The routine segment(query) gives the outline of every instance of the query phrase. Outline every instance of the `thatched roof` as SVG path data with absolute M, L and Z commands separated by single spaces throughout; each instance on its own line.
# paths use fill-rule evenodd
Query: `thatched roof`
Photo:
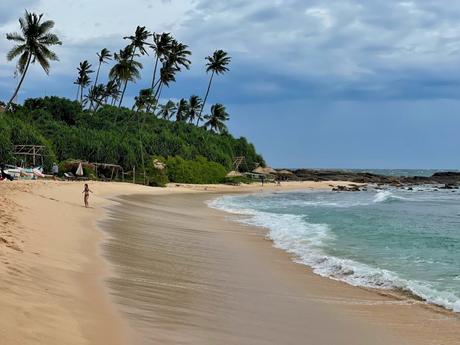
M 276 173 L 279 175 L 290 175 L 288 176 L 294 175 L 293 172 L 292 172 L 288 170 L 278 170 Z
M 251 172 L 264 175 L 269 175 L 276 174 L 276 171 L 273 169 L 269 167 L 264 167 L 266 168 L 260 167 L 258 167 Z
M 243 176 L 243 174 L 239 172 L 235 171 L 231 171 L 225 176 L 228 177 L 239 177 Z
M 154 159 L 153 162 L 154 168 L 160 170 L 161 170 L 165 169 L 166 165 L 157 159 Z

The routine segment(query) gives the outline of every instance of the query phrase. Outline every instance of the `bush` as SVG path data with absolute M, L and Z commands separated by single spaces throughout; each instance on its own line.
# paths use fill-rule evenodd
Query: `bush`
M 178 156 L 176 157 L 170 157 L 166 160 L 167 172 L 169 180 L 173 182 L 203 184 L 219 183 L 224 180 L 226 173 L 226 169 L 219 163 L 209 161 L 203 157 L 198 157 L 194 160 L 186 160 Z
M 11 154 L 13 144 L 27 144 L 46 145 L 49 156 L 46 160 L 47 166 L 54 161 L 64 161 L 71 158 L 86 161 L 121 165 L 126 170 L 142 171 L 142 156 L 146 158 L 158 156 L 167 157 L 171 164 L 182 170 L 173 176 L 172 170 L 168 169 L 167 178 L 178 182 L 189 181 L 216 181 L 222 178 L 223 171 L 231 169 L 234 156 L 245 156 L 247 164 L 242 166 L 242 170 L 252 170 L 256 164 L 264 166 L 263 158 L 257 154 L 253 145 L 244 138 L 237 139 L 228 134 L 214 134 L 202 128 L 186 123 L 177 123 L 156 118 L 151 114 L 137 113 L 127 109 L 103 105 L 97 112 L 84 111 L 78 102 L 56 97 L 44 97 L 46 98 L 29 99 L 13 113 L 5 113 L 0 124 L 0 159 L 10 162 L 14 160 Z M 180 157 L 186 161 L 196 161 L 201 163 L 195 165 L 169 158 Z M 162 184 L 163 179 L 160 175 L 151 180 Z M 206 178 L 199 176 L 198 172 L 212 177 Z M 198 167 L 203 164 L 207 169 Z
M 167 186 L 166 185 L 169 181 L 166 169 L 159 169 L 154 166 L 154 161 L 160 161 L 161 163 L 165 163 L 165 162 L 164 158 L 160 157 L 152 157 L 148 162 L 146 165 L 146 174 L 147 179 L 146 184 L 150 186 L 163 187 Z

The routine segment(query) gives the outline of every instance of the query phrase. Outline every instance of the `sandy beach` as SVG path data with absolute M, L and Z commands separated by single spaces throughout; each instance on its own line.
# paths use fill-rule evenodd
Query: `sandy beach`
M 165 344 L 417 344 L 457 344 L 460 337 L 460 318 L 455 314 L 399 294 L 354 287 L 315 275 L 305 266 L 293 263 L 288 254 L 274 248 L 262 229 L 245 226 L 228 220 L 228 214 L 207 208 L 205 201 L 222 193 L 260 192 L 260 185 L 239 187 L 174 185 L 161 189 L 118 183 L 91 183 L 91 209 L 82 207 L 82 182 L 0 182 L 0 214 L 2 226 L 0 230 L 0 334 L 3 344 L 152 344 L 151 339 Z M 331 183 L 287 183 L 281 187 L 267 186 L 262 190 L 330 188 Z M 151 243 L 148 247 L 130 247 L 129 236 L 139 236 L 148 229 Z M 138 270 L 128 269 L 135 255 L 140 265 Z M 148 259 L 143 261 L 144 252 Z

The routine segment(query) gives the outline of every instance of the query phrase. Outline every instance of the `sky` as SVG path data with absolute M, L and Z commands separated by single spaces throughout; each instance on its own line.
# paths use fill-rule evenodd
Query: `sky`
M 209 75 L 205 72 L 205 57 L 217 49 L 225 49 L 232 58 L 230 72 L 215 78 L 208 103 L 224 103 L 231 117 L 228 126 L 233 135 L 247 137 L 264 157 L 270 166 L 292 168 L 460 168 L 460 20 L 460 2 L 441 0 L 395 1 L 361 0 L 250 0 L 98 0 L 1 0 L 0 5 L 0 99 L 6 100 L 11 94 L 17 81 L 13 77 L 15 63 L 6 61 L 6 53 L 14 45 L 5 39 L 6 32 L 18 31 L 18 18 L 27 10 L 43 13 L 45 18 L 55 20 L 55 30 L 64 44 L 54 49 L 61 60 L 52 64 L 49 78 L 38 65 L 31 67 L 18 100 L 49 95 L 74 98 L 76 93 L 75 81 L 77 63 L 86 59 L 96 65 L 96 52 L 105 47 L 115 52 L 128 43 L 121 37 L 133 34 L 137 25 L 145 26 L 152 32 L 170 32 L 193 51 L 191 70 L 180 73 L 176 83 L 161 93 L 164 99 L 178 99 L 195 94 L 204 96 Z M 143 78 L 128 87 L 126 101 L 127 106 L 139 90 L 149 85 L 154 60 L 151 54 L 140 59 L 144 65 Z M 104 65 L 101 76 L 106 77 L 109 68 Z

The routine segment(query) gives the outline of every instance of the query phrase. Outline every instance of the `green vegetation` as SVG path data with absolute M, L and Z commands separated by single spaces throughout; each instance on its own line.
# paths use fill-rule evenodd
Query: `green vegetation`
M 219 49 L 206 58 L 206 73 L 211 72 L 204 99 L 194 95 L 180 99 L 177 103 L 168 99 L 160 104 L 161 89 L 172 86 L 179 72 L 190 69 L 192 53 L 187 45 L 178 41 L 169 33 L 152 33 L 143 26 L 137 26 L 133 35 L 124 37 L 128 44 L 115 54 L 104 48 L 97 53 L 96 72 L 89 60 L 83 60 L 77 68 L 77 76 L 74 83 L 77 87 L 75 101 L 57 97 L 27 99 L 22 106 L 14 103 L 30 64 L 39 63 L 48 75 L 51 61 L 58 61 L 57 55 L 50 50 L 50 46 L 63 44 L 53 32 L 54 22 L 50 20 L 42 21 L 43 16 L 27 12 L 19 20 L 20 32 L 7 34 L 7 39 L 16 43 L 7 56 L 9 61 L 19 57 L 16 67 L 20 80 L 10 100 L 7 104 L 5 113 L 0 113 L 0 162 L 16 164 L 12 145 L 32 144 L 45 146 L 47 155 L 44 163 L 46 169 L 55 161 L 60 161 L 64 169 L 66 160 L 72 159 L 121 165 L 126 170 L 136 169 L 136 175 L 142 174 L 142 182 L 152 185 L 164 185 L 167 181 L 190 183 L 215 183 L 224 181 L 227 170 L 231 170 L 234 156 L 244 156 L 246 160 L 245 169 L 251 169 L 257 165 L 264 165 L 263 159 L 245 138 L 236 139 L 228 133 L 226 123 L 230 117 L 224 105 L 218 103 L 211 106 L 209 114 L 203 113 L 214 77 L 228 72 L 231 58 L 224 50 Z M 143 65 L 138 59 L 153 52 L 153 74 L 150 88 L 140 90 L 129 109 L 122 106 L 128 83 L 133 83 L 142 78 Z M 154 162 L 166 163 L 165 169 L 158 169 Z M 100 68 L 113 60 L 111 68 Z M 95 80 L 91 81 L 91 75 L 95 72 Z M 105 78 L 101 72 L 109 74 Z M 107 83 L 99 83 L 102 79 Z
M 226 132 L 222 133 L 214 133 L 186 122 L 171 122 L 140 111 L 133 111 L 104 104 L 98 111 L 83 110 L 79 102 L 56 97 L 46 97 L 35 99 L 29 99 L 13 113 L 9 112 L 0 118 L 0 161 L 7 163 L 16 163 L 12 154 L 12 145 L 23 144 L 45 145 L 47 149 L 46 168 L 56 160 L 80 159 L 92 162 L 102 162 L 121 165 L 125 170 L 131 170 L 134 166 L 138 171 L 142 171 L 142 156 L 146 157 L 146 183 L 161 185 L 165 183 L 150 166 L 152 158 L 160 158 L 168 165 L 164 176 L 169 181 L 187 183 L 209 183 L 222 182 L 227 171 L 231 170 L 233 157 L 245 155 L 247 164 L 244 168 L 252 169 L 257 164 L 264 164 L 263 158 L 257 154 L 253 145 L 244 138 L 235 138 Z

